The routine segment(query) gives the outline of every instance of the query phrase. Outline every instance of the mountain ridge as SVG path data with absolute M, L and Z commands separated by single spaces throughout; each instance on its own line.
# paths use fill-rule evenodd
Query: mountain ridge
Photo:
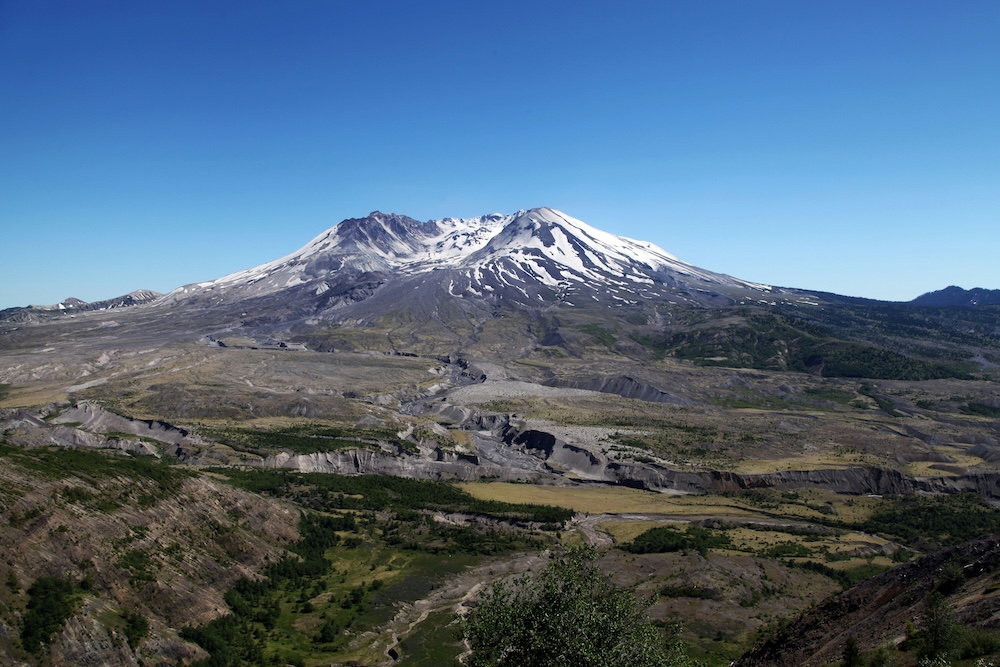
M 296 251 L 269 262 L 211 279 L 181 286 L 163 295 L 145 289 L 89 304 L 72 297 L 52 306 L 16 307 L 0 310 L 0 320 L 27 321 L 34 316 L 52 317 L 61 312 L 80 312 L 153 303 L 237 301 L 271 295 L 297 287 L 295 312 L 322 313 L 334 293 L 352 293 L 351 299 L 332 304 L 338 309 L 361 300 L 355 281 L 367 297 L 394 279 L 440 271 L 450 272 L 445 292 L 451 297 L 478 298 L 502 297 L 526 305 L 593 297 L 626 303 L 640 298 L 707 306 L 776 302 L 815 305 L 814 301 L 861 304 L 895 303 L 810 290 L 775 287 L 703 269 L 688 263 L 652 243 L 605 232 L 553 208 L 539 207 L 508 214 L 494 213 L 468 218 L 447 217 L 422 222 L 405 215 L 375 211 L 361 218 L 347 218 L 324 231 Z M 1000 304 L 1000 290 L 977 289 L 967 290 L 953 286 L 898 303 L 910 306 L 979 306 Z M 305 304 L 307 291 L 317 298 L 314 304 Z
M 969 307 L 992 306 L 1000 305 L 1000 290 L 992 290 L 978 287 L 967 290 L 953 285 L 943 289 L 926 293 L 912 300 L 910 304 L 921 306 L 942 307 Z
M 541 284 L 557 297 L 582 285 L 600 285 L 634 295 L 646 295 L 657 286 L 678 292 L 725 291 L 767 293 L 773 288 L 702 269 L 681 260 L 653 244 L 607 233 L 552 208 L 534 208 L 507 215 L 491 214 L 470 218 L 446 218 L 421 222 L 406 216 L 375 211 L 364 218 L 349 218 L 325 231 L 298 250 L 279 259 L 212 280 L 182 286 L 164 296 L 164 302 L 174 302 L 223 294 L 229 301 L 270 295 L 288 288 L 310 285 L 317 296 L 330 289 L 327 280 L 345 272 L 356 275 L 378 275 L 384 278 L 414 276 L 442 270 L 450 272 L 447 290 L 451 296 L 483 297 L 485 292 L 519 290 L 527 300 L 545 300 L 538 294 L 528 294 L 527 285 Z
M 0 320 L 20 321 L 27 322 L 42 317 L 48 317 L 75 313 L 124 308 L 153 302 L 165 295 L 155 291 L 144 289 L 138 289 L 127 294 L 94 302 L 89 302 L 73 297 L 69 297 L 58 303 L 50 305 L 31 305 L 23 307 L 14 307 L 0 310 Z

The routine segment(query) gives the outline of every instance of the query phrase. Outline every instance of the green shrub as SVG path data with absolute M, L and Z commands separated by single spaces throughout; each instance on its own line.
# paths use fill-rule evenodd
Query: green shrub
M 521 577 L 512 586 L 502 581 L 495 583 L 465 621 L 464 633 L 471 651 L 468 664 L 472 667 L 547 667 L 561 665 L 580 667 L 682 667 L 690 664 L 680 643 L 668 642 L 661 629 L 655 627 L 644 617 L 648 602 L 639 602 L 632 591 L 616 589 L 593 563 L 596 553 L 592 550 L 582 550 L 555 557 L 536 579 Z
M 824 564 L 813 561 L 790 561 L 783 561 L 790 566 L 809 570 L 828 577 L 840 584 L 844 590 L 885 571 L 890 568 L 873 564 L 867 564 L 849 569 L 840 569 L 832 568 Z
M 961 411 L 967 414 L 976 415 L 994 418 L 1000 417 L 1000 408 L 990 405 L 974 402 L 969 402 Z
M 727 548 L 732 545 L 729 536 L 724 533 L 695 526 L 690 527 L 685 531 L 669 526 L 659 526 L 650 529 L 641 534 L 623 548 L 632 553 L 661 553 L 691 550 L 695 550 L 704 555 L 711 549 Z
M 149 629 L 149 622 L 144 616 L 136 612 L 128 611 L 124 614 L 125 625 L 124 630 L 129 646 L 135 650 L 141 640 L 148 635 Z
M 781 558 L 808 557 L 812 555 L 812 550 L 802 544 L 788 541 L 772 546 L 765 551 L 766 556 L 772 558 Z
M 660 591 L 661 597 L 676 598 L 687 598 L 713 600 L 721 599 L 721 595 L 719 591 L 713 589 L 686 584 L 680 585 L 668 585 L 663 587 Z
M 959 637 L 959 646 L 958 653 L 960 658 L 965 660 L 994 655 L 1000 652 L 1000 633 L 993 630 L 981 628 L 967 627 L 960 630 Z
M 27 652 L 38 655 L 51 639 L 52 635 L 62 628 L 66 620 L 74 614 L 79 601 L 77 596 L 75 583 L 68 579 L 57 577 L 39 577 L 27 591 L 29 596 L 26 611 L 22 619 L 21 644 Z

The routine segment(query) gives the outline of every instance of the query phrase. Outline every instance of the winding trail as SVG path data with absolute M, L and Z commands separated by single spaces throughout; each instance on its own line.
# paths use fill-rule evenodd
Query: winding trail
M 599 529 L 599 525 L 617 519 L 617 515 L 602 514 L 590 515 L 585 515 L 577 514 L 568 524 L 567 529 L 577 529 L 584 535 L 588 543 L 601 550 L 605 550 L 614 546 L 615 542 L 614 538 L 608 533 Z
M 426 597 L 410 603 L 402 603 L 393 619 L 381 627 L 358 636 L 352 644 L 359 647 L 365 644 L 375 646 L 385 641 L 385 647 L 380 651 L 384 659 L 376 667 L 391 667 L 399 659 L 398 644 L 411 635 L 433 613 L 447 610 L 457 615 L 464 615 L 468 610 L 468 603 L 495 580 L 537 569 L 546 563 L 545 555 L 531 552 L 514 555 L 503 560 L 496 560 L 477 566 L 447 580 L 443 586 L 433 591 Z
M 434 591 L 425 598 L 409 603 L 401 604 L 393 619 L 381 628 L 358 637 L 356 643 L 368 642 L 375 645 L 380 637 L 386 638 L 385 648 L 381 652 L 385 659 L 377 667 L 391 667 L 399 658 L 398 647 L 401 642 L 412 634 L 432 613 L 449 610 L 457 616 L 463 615 L 469 611 L 468 603 L 496 580 L 539 569 L 547 563 L 546 555 L 537 553 L 521 553 L 503 560 L 492 561 L 473 568 L 451 579 L 442 587 Z M 566 530 L 578 530 L 589 543 L 601 550 L 610 549 L 615 544 L 613 536 L 599 528 L 601 524 L 618 521 L 640 520 L 647 517 L 640 515 L 595 514 L 574 516 Z M 467 655 L 469 650 L 467 645 L 459 659 Z

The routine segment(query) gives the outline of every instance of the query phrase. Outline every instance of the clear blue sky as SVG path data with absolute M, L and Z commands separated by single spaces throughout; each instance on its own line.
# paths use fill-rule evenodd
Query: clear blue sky
M 551 206 L 611 232 L 654 242 L 688 262 L 749 280 L 902 301 L 951 284 L 1000 288 L 1000 3 L 994 0 L 890 1 L 664 0 L 660 2 L 270 1 L 0 0 L 0 307 L 55 302 L 72 295 L 92 302 L 143 287 L 163 291 L 259 264 L 295 250 L 335 222 L 379 209 L 426 219 Z

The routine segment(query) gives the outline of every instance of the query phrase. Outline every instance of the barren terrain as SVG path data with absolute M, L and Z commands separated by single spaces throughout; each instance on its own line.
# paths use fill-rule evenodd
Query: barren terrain
M 598 328 L 562 325 L 558 339 L 526 338 L 524 327 L 550 331 L 554 324 L 514 315 L 441 326 L 402 319 L 305 335 L 237 326 L 220 310 L 210 335 L 200 320 L 187 330 L 149 310 L 132 315 L 102 312 L 7 328 L 0 334 L 0 427 L 6 447 L 46 453 L 52 446 L 129 454 L 193 471 L 184 483 L 185 499 L 165 499 L 138 511 L 119 481 L 66 478 L 24 493 L 34 483 L 9 476 L 2 512 L 15 527 L 2 533 L 14 554 L 5 567 L 21 582 L 4 615 L 7 656 L 35 665 L 14 640 L 25 587 L 48 572 L 83 578 L 82 561 L 96 564 L 103 592 L 87 601 L 52 650 L 53 665 L 80 648 L 80 636 L 109 636 L 99 654 L 156 664 L 203 655 L 193 643 L 180 641 L 174 606 L 188 604 L 180 592 L 197 590 L 220 557 L 225 564 L 183 621 L 206 622 L 228 612 L 220 597 L 240 573 L 255 577 L 295 533 L 296 511 L 269 498 L 261 507 L 288 516 L 247 526 L 214 516 L 221 503 L 253 504 L 204 468 L 379 474 L 455 482 L 477 499 L 567 507 L 577 516 L 550 537 L 567 544 L 586 541 L 606 550 L 600 564 L 617 583 L 656 598 L 650 612 L 661 622 L 684 621 L 683 637 L 708 664 L 726 664 L 771 629 L 851 583 L 939 546 L 937 536 L 917 541 L 862 527 L 901 494 L 973 494 L 1000 501 L 1000 424 L 996 383 L 988 377 L 915 381 L 830 377 L 810 373 L 702 365 L 672 356 L 651 356 L 631 338 Z M 339 564 L 318 589 L 282 592 L 281 624 L 265 643 L 275 655 L 300 655 L 308 665 L 353 660 L 360 664 L 444 664 L 462 651 L 454 641 L 454 613 L 475 604 L 476 594 L 495 577 L 539 563 L 533 551 L 454 562 L 446 586 L 432 576 L 433 558 L 405 558 L 384 543 L 397 520 L 384 511 L 356 533 L 371 551 L 335 549 L 327 555 Z M 393 594 L 371 592 L 372 608 L 355 610 L 357 629 L 338 628 L 342 643 L 306 648 L 354 590 L 371 584 L 374 576 Z M 666 553 L 634 553 L 627 550 L 651 528 L 725 537 L 724 543 Z M 228 522 L 241 532 L 229 548 L 246 551 L 245 566 L 219 553 L 217 539 L 174 546 L 169 536 Z M 140 609 L 152 622 L 150 637 L 137 652 L 114 637 L 127 609 Z M 113 511 L 101 514 L 75 486 L 91 494 L 121 498 Z M 438 525 L 471 530 L 467 517 L 430 511 Z M 79 530 L 108 535 L 106 544 L 77 538 Z M 150 584 L 127 571 L 148 562 Z M 161 592 L 137 606 L 142 586 Z M 540 528 L 510 525 L 503 530 L 535 532 Z M 178 552 L 178 565 L 158 555 Z M 405 513 L 419 528 L 428 520 Z M 129 549 L 157 556 L 127 556 Z M 30 562 L 28 553 L 49 554 Z

